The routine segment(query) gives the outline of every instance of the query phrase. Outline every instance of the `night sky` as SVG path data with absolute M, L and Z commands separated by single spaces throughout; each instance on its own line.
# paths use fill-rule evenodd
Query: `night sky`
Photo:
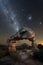
M 35 31 L 36 35 L 36 40 L 40 42 L 40 43 L 43 42 L 43 0 L 0 0 L 0 44 L 5 44 L 2 42 L 6 42 L 5 41 L 9 36 L 14 34 L 18 31 L 19 31 L 20 28 L 24 27 L 28 27 L 34 30 L 32 31 Z

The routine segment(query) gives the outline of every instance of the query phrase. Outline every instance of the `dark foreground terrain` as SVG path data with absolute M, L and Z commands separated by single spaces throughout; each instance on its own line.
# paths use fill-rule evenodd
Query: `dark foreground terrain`
M 30 59 L 30 58 L 27 60 L 23 62 L 16 61 L 9 56 L 6 56 L 0 59 L 0 65 L 43 65 L 43 63 L 39 62 L 38 60 Z
M 28 59 L 22 62 L 22 61 L 18 61 L 18 60 L 16 60 L 11 57 L 8 52 L 7 46 L 2 46 L 2 45 L 0 46 L 0 65 L 43 65 L 43 50 L 41 49 L 42 51 L 39 52 L 39 53 L 34 53 L 34 56 L 33 57 L 29 57 Z M 41 48 L 42 48 L 42 47 Z

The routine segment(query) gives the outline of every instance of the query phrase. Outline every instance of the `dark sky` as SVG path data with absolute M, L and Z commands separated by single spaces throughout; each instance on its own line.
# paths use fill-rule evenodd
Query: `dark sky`
M 0 0 L 0 34 L 1 36 L 7 34 L 8 35 L 10 35 L 16 33 L 21 27 L 25 26 L 30 28 L 34 30 L 32 31 L 35 31 L 36 35 L 36 38 L 39 40 L 43 40 L 43 0 Z M 1 37 L 0 38 L 1 40 Z M 3 38 L 4 38 L 4 37 L 3 36 Z

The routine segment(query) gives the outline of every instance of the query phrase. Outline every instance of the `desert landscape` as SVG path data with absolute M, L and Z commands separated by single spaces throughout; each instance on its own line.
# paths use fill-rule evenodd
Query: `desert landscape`
M 12 58 L 8 52 L 8 50 L 7 46 L 2 45 L 4 46 L 0 45 L 0 65 L 39 65 L 37 64 L 42 65 L 43 65 L 43 51 L 42 51 L 38 53 L 33 53 L 35 54 L 33 56 L 28 55 L 30 54 L 26 55 L 29 56 L 28 59 L 24 60 L 25 61 L 20 61 L 20 59 L 16 59 L 16 57 L 14 60 L 13 56 Z M 22 46 L 23 48 L 23 45 Z M 17 48 L 18 48 L 18 47 L 17 46 Z M 26 46 L 26 48 L 27 48 L 27 47 Z M 23 50 L 23 52 L 24 52 L 24 51 Z M 27 54 L 27 53 L 26 52 L 26 54 Z M 18 54 L 17 53 L 17 55 L 18 55 Z

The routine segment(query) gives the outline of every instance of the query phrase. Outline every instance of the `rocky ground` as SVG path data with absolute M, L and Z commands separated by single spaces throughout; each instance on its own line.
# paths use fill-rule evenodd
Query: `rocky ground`
M 10 57 L 12 56 L 7 55 L 9 56 L 6 56 L 0 59 L 0 65 L 43 65 L 43 63 L 40 62 L 40 61 L 30 58 L 22 62 L 20 61 L 14 61 L 16 60 Z
M 0 56 L 0 65 L 43 65 L 43 62 L 40 62 L 40 61 L 34 58 L 33 58 L 33 56 L 30 56 L 30 54 L 32 54 L 31 50 L 24 50 L 24 51 L 21 51 L 21 50 L 20 51 L 17 51 L 17 53 L 15 54 L 16 57 L 18 56 L 18 58 L 16 59 L 14 58 L 14 56 L 12 57 L 12 54 L 14 54 L 13 52 L 10 56 L 9 53 L 5 54 L 5 52 L 3 52 L 1 53 L 1 51 L 3 51 L 3 49 L 0 51 L 1 54 L 0 55 L 2 55 L 2 56 Z M 35 53 L 36 56 L 35 57 L 37 57 L 37 54 Z M 41 55 L 43 59 L 43 56 L 42 56 L 43 54 Z M 38 56 L 41 56 L 38 54 Z M 16 55 L 18 55 L 16 56 Z M 2 48 L 2 47 L 1 47 Z M 40 52 L 41 53 L 41 52 Z M 3 55 L 4 54 L 4 55 Z M 19 58 L 19 59 L 18 59 Z

